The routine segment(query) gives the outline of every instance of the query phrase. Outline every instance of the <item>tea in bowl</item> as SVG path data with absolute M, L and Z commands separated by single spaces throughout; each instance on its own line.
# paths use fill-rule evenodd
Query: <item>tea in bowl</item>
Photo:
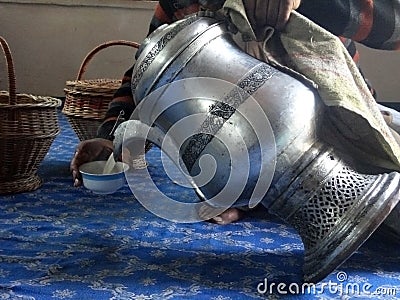
M 82 176 L 83 186 L 94 193 L 99 194 L 112 194 L 125 185 L 126 181 L 124 172 L 129 169 L 129 165 L 125 163 L 121 162 L 116 162 L 111 169 L 107 169 L 105 173 L 105 169 L 107 161 L 93 161 L 84 164 L 79 167 L 79 170 Z

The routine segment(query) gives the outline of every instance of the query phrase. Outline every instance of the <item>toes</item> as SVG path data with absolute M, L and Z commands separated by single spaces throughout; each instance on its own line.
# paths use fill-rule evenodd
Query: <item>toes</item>
M 221 214 L 211 219 L 216 223 L 222 225 L 230 224 L 231 223 L 240 220 L 243 216 L 243 212 L 236 208 L 229 208 Z

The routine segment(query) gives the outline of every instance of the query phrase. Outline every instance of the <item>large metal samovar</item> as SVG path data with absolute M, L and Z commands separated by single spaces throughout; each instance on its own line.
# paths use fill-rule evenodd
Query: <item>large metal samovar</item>
M 244 53 L 234 42 L 226 21 L 199 13 L 170 25 L 159 28 L 144 41 L 138 53 L 132 80 L 132 87 L 138 107 L 131 120 L 123 123 L 117 128 L 114 141 L 116 156 L 123 145 L 134 153 L 137 140 L 145 138 L 163 148 L 163 140 L 168 136 L 170 147 L 167 151 L 177 164 L 181 165 L 190 176 L 192 185 L 201 199 L 217 209 L 226 209 L 225 197 L 237 196 L 230 206 L 253 206 L 260 202 L 272 213 L 276 214 L 295 228 L 301 237 L 305 247 L 304 280 L 308 282 L 320 281 L 352 255 L 375 230 L 399 201 L 400 176 L 397 172 L 377 174 L 360 173 L 360 169 L 369 168 L 338 151 L 334 144 L 323 138 L 329 130 L 327 110 L 313 87 L 291 73 L 262 62 Z M 203 156 L 213 156 L 215 165 L 202 165 Z M 199 173 L 207 173 L 208 167 L 214 171 L 205 183 Z M 141 126 L 148 129 L 148 136 L 139 135 Z M 233 184 L 228 190 L 224 189 L 232 178 Z M 190 122 L 183 122 L 189 117 Z

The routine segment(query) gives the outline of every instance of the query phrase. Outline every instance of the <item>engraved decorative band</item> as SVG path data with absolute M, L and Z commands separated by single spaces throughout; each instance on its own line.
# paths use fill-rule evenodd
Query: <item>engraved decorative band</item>
M 216 103 L 210 106 L 208 115 L 195 134 L 192 135 L 182 156 L 183 161 L 189 171 L 190 171 L 203 150 L 229 118 L 233 115 L 240 104 L 241 104 L 277 72 L 275 69 L 265 63 L 261 63 L 255 67 L 240 80 L 235 88 L 234 88 L 225 96 L 223 100 Z

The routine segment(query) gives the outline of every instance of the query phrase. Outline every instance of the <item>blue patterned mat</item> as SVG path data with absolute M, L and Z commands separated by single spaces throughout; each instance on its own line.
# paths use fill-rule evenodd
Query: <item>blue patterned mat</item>
M 180 224 L 161 219 L 144 209 L 133 196 L 128 185 L 112 195 L 102 196 L 93 194 L 83 188 L 73 188 L 69 169 L 69 163 L 78 140 L 64 117 L 60 114 L 61 133 L 54 142 L 40 169 L 40 175 L 45 182 L 38 191 L 0 197 L 0 299 L 210 299 L 214 300 L 247 299 L 277 299 L 290 297 L 294 299 L 346 299 L 351 298 L 368 299 L 394 299 L 400 296 L 400 246 L 386 240 L 377 234 L 372 237 L 343 265 L 315 287 L 309 289 L 301 284 L 303 251 L 301 240 L 294 230 L 260 208 L 239 222 L 224 226 L 207 223 Z M 191 191 L 183 190 L 169 181 L 159 170 L 160 151 L 154 147 L 147 155 L 150 172 L 166 192 L 177 197 L 194 197 Z

